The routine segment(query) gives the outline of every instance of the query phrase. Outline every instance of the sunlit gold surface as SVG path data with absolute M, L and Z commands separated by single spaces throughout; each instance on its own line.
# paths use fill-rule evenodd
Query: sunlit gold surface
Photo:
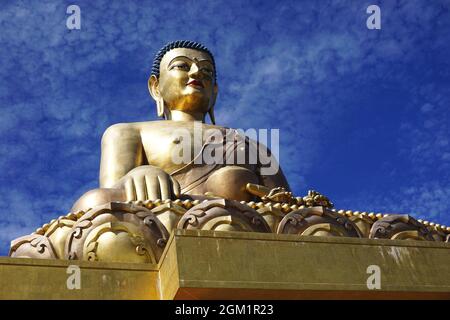
M 219 154 L 219 160 L 229 159 L 228 151 L 241 150 L 254 154 L 249 146 L 262 146 L 237 131 L 215 125 L 214 106 L 218 90 L 212 56 L 200 50 L 176 48 L 168 51 L 161 59 L 159 76 L 152 75 L 148 82 L 149 91 L 156 103 L 158 115 L 166 120 L 116 124 L 107 129 L 102 138 L 100 174 L 100 188 L 88 191 L 76 202 L 68 215 L 52 221 L 35 232 L 12 241 L 9 256 L 48 259 L 59 259 L 112 262 L 157 263 L 162 255 L 170 234 L 178 229 L 257 233 L 267 233 L 304 236 L 416 240 L 450 242 L 450 235 L 447 229 L 433 224 L 422 223 L 407 215 L 360 214 L 333 210 L 333 203 L 324 195 L 310 189 L 305 197 L 294 197 L 281 170 L 271 175 L 263 174 L 264 165 L 259 157 L 257 163 L 214 162 L 194 161 L 202 158 L 204 150 L 210 147 Z M 173 160 L 182 145 L 189 151 L 183 162 L 178 163 Z M 208 129 L 215 129 L 221 136 L 216 139 L 212 134 L 201 134 Z M 205 123 L 208 114 L 213 124 Z M 214 149 L 225 145 L 226 149 Z M 271 155 L 270 160 L 277 161 Z
M 0 299 L 31 299 L 35 300 L 46 299 L 143 299 L 158 300 L 160 296 L 158 285 L 158 266 L 153 264 L 125 263 L 108 263 L 59 260 L 31 259 L 0 257 Z M 69 290 L 67 286 L 67 280 L 69 276 L 66 269 L 71 265 L 80 266 L 81 284 L 80 290 Z
M 100 189 L 92 190 L 83 195 L 73 206 L 72 211 L 82 210 L 111 201 L 171 199 L 179 197 L 181 193 L 200 194 L 210 193 L 228 199 L 249 200 L 253 197 L 245 189 L 246 183 L 259 183 L 271 188 L 279 186 L 290 189 L 281 171 L 271 176 L 260 176 L 257 171 L 242 168 L 233 170 L 221 168 L 217 174 L 212 174 L 210 183 L 202 183 L 188 190 L 183 190 L 185 186 L 182 176 L 190 174 L 186 169 L 180 176 L 174 173 L 186 166 L 186 163 L 174 163 L 172 157 L 182 142 L 173 133 L 183 129 L 191 134 L 191 141 L 194 141 L 194 126 L 203 130 L 221 127 L 204 123 L 207 113 L 214 124 L 214 106 L 219 88 L 215 82 L 215 72 L 212 60 L 208 53 L 198 50 L 183 48 L 176 48 L 167 52 L 161 60 L 159 78 L 153 75 L 149 78 L 148 85 L 149 91 L 156 103 L 158 115 L 163 117 L 167 120 L 136 123 L 116 124 L 107 129 L 102 138 L 102 147 L 100 173 Z M 191 143 L 190 162 L 197 154 L 199 150 L 194 150 L 194 143 Z M 201 137 L 201 145 L 205 143 L 205 137 Z
M 149 79 L 149 89 L 152 96 L 156 100 L 162 99 L 164 106 L 164 113 L 169 119 L 193 121 L 191 120 L 203 121 L 206 113 L 213 107 L 218 91 L 218 87 L 214 80 L 215 78 L 215 72 L 211 58 L 207 53 L 193 49 L 181 48 L 175 48 L 166 53 L 160 63 L 160 75 L 159 79 L 153 76 Z M 201 82 L 203 86 L 187 84 L 192 80 L 196 80 Z M 172 115 L 173 110 L 177 111 Z
M 229 200 L 221 198 L 207 198 L 203 200 L 169 200 L 122 202 L 114 202 L 98 206 L 88 210 L 69 214 L 45 225 L 34 233 L 14 240 L 11 245 L 10 256 L 47 259 L 60 259 L 115 262 L 158 263 L 170 233 L 178 229 L 197 230 L 254 232 L 261 233 L 288 234 L 302 236 L 339 237 L 403 240 L 414 240 L 450 243 L 450 233 L 442 225 L 424 225 L 408 215 L 393 215 L 371 214 L 331 209 L 323 206 L 324 196 L 310 191 L 307 196 L 294 198 L 297 203 L 308 203 L 300 206 L 296 203 L 267 201 L 252 202 Z M 277 188 L 277 195 L 281 191 Z
M 340 237 L 319 237 L 241 232 L 224 232 L 200 230 L 175 230 L 158 264 L 87 262 L 79 261 L 0 258 L 0 299 L 225 299 L 450 299 L 449 249 L 450 244 L 441 242 L 367 239 Z M 368 275 L 365 268 L 374 264 L 379 265 L 382 273 L 380 290 L 368 290 L 366 283 Z M 81 290 L 71 290 L 67 288 L 67 266 L 77 264 L 81 272 Z

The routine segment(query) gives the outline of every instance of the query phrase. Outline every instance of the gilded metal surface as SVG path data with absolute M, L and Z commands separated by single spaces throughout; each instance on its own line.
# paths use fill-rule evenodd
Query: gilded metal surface
M 22 259 L 7 257 L 0 257 L 0 300 L 7 299 L 31 299 L 35 300 L 74 299 L 149 299 L 156 300 L 160 299 L 158 272 L 158 266 L 150 263 L 136 263 L 90 262 L 63 260 Z M 76 266 L 80 268 L 80 289 L 69 290 L 67 283 L 69 275 L 67 271 L 69 266 Z
M 450 287 L 448 243 L 432 241 L 415 241 L 338 237 L 310 237 L 282 234 L 246 232 L 223 232 L 203 230 L 178 230 L 174 231 L 158 264 L 69 261 L 63 260 L 21 259 L 0 257 L 0 299 L 416 299 L 433 298 L 450 299 Z M 382 273 L 381 288 L 377 290 L 368 290 L 366 267 L 373 264 L 379 265 Z M 67 269 L 71 265 L 79 266 L 81 273 L 81 290 L 69 290 L 66 283 L 68 278 Z
M 278 234 L 291 234 L 315 236 L 329 236 L 352 237 L 363 237 L 364 235 L 354 223 L 350 219 L 323 207 L 313 207 L 301 209 L 291 212 L 284 217 L 279 224 L 277 231 Z
M 51 221 L 32 234 L 12 241 L 10 252 L 12 257 L 155 263 L 159 260 L 169 235 L 177 228 L 186 229 L 280 233 L 321 236 L 334 236 L 424 240 L 449 242 L 450 228 L 399 216 L 384 217 L 380 214 L 333 210 L 333 203 L 325 196 L 313 190 L 303 197 L 294 197 L 281 170 L 271 175 L 262 174 L 262 162 L 240 164 L 195 162 L 208 147 L 217 152 L 222 160 L 228 159 L 228 151 L 242 150 L 249 151 L 251 146 L 259 144 L 235 130 L 215 125 L 213 110 L 218 90 L 214 60 L 211 53 L 196 48 L 176 47 L 169 50 L 160 58 L 158 74 L 152 74 L 148 81 L 149 92 L 156 103 L 158 115 L 166 120 L 115 124 L 106 130 L 102 139 L 100 174 L 100 188 L 89 191 L 76 202 L 68 215 Z M 187 144 L 190 153 L 186 163 L 173 162 L 173 156 L 180 143 Z M 219 140 L 208 134 L 200 136 L 200 151 L 196 150 L 194 140 L 197 131 L 213 128 L 222 134 Z M 178 129 L 188 133 L 189 142 L 183 141 L 183 136 L 173 136 Z M 208 114 L 214 124 L 206 124 L 205 119 Z
M 340 237 L 313 237 L 282 234 L 201 231 L 195 230 L 176 230 L 174 241 L 168 249 L 176 251 L 176 271 L 178 290 L 172 288 L 166 298 L 185 299 L 410 299 L 431 298 L 450 299 L 450 257 L 447 253 L 450 248 L 448 243 L 429 241 L 413 241 Z M 381 289 L 371 291 L 367 286 L 367 267 L 374 264 L 381 267 Z
M 333 208 L 333 203 L 325 196 L 314 190 L 309 190 L 307 195 L 303 197 L 294 197 L 293 194 L 282 187 L 270 188 L 256 184 L 248 183 L 246 186 L 246 190 L 250 193 L 258 197 L 265 203 L 275 202 L 282 203 L 299 206 L 305 205 L 310 207 L 313 206 L 322 206 L 328 208 Z
M 10 256 L 47 259 L 65 259 L 128 262 L 137 262 L 156 263 L 160 258 L 169 234 L 179 229 L 255 232 L 317 236 L 325 237 L 329 236 L 405 240 L 426 240 L 436 242 L 450 242 L 450 228 L 432 223 L 425 224 L 405 215 L 391 215 L 330 209 L 323 206 L 301 206 L 275 202 L 251 202 L 221 199 L 185 200 L 159 200 L 153 201 L 116 202 L 98 206 L 85 212 L 71 213 L 37 229 L 35 233 L 14 240 L 11 245 Z
M 174 132 L 181 129 L 187 131 L 193 138 L 195 126 L 203 130 L 214 128 L 225 129 L 221 127 L 204 123 L 207 113 L 213 118 L 213 110 L 218 90 L 212 57 L 204 51 L 187 48 L 174 48 L 163 55 L 159 68 L 159 77 L 152 75 L 148 82 L 149 91 L 157 106 L 158 114 L 167 120 L 136 123 L 124 123 L 111 126 L 103 135 L 100 172 L 100 189 L 91 190 L 85 194 L 74 204 L 72 211 L 83 210 L 104 203 L 115 201 L 174 199 L 183 194 L 200 194 L 211 193 L 224 198 L 238 200 L 250 200 L 252 195 L 245 191 L 245 184 L 261 182 L 269 188 L 282 187 L 289 191 L 289 186 L 280 169 L 276 174 L 268 176 L 261 175 L 257 169 L 246 166 L 218 167 L 212 170 L 196 168 L 196 172 L 205 177 L 198 186 L 190 187 L 187 177 L 192 174 L 192 168 L 185 169 L 187 163 L 175 163 L 172 158 L 180 143 L 187 143 L 174 138 Z M 190 162 L 198 156 L 192 142 Z M 207 143 L 207 137 L 201 137 L 203 146 Z
M 206 201 L 201 204 L 194 207 L 189 210 L 185 214 L 180 220 L 177 227 L 179 229 L 215 230 L 216 231 L 235 231 L 258 232 L 271 232 L 270 227 L 259 213 L 250 207 L 233 200 L 218 199 Z
M 381 219 L 374 223 L 370 231 L 369 238 L 379 238 L 396 239 L 419 240 L 428 240 L 432 241 L 436 239 L 433 236 L 432 231 L 409 215 L 389 215 Z

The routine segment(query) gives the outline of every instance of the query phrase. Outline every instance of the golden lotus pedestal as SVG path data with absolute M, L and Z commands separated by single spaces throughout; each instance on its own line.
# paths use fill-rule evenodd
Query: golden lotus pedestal
M 7 299 L 242 299 L 450 299 L 450 243 L 424 241 L 384 240 L 338 237 L 319 237 L 240 232 L 226 232 L 178 229 L 173 231 L 162 256 L 158 264 L 137 264 L 15 258 L 0 257 L 0 299 Z M 68 289 L 67 282 L 71 274 L 68 270 L 69 265 L 79 266 L 81 280 L 80 289 Z M 371 273 L 366 270 L 373 265 L 380 267 L 380 289 L 369 289 L 367 283 Z

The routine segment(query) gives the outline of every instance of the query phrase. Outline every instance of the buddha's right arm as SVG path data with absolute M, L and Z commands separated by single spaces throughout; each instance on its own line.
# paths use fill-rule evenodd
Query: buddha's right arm
M 100 176 L 100 188 L 110 188 L 131 170 L 144 164 L 144 153 L 139 130 L 131 124 L 116 124 L 109 127 L 102 136 L 101 151 Z

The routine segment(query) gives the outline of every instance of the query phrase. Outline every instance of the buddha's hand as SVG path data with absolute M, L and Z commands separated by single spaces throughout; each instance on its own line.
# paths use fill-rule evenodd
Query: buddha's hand
M 180 193 L 180 185 L 176 180 L 160 168 L 148 165 L 140 166 L 128 172 L 124 177 L 120 179 L 114 187 L 117 188 L 124 189 L 126 194 L 127 201 L 140 200 L 140 201 L 161 199 L 164 200 L 179 197 Z

